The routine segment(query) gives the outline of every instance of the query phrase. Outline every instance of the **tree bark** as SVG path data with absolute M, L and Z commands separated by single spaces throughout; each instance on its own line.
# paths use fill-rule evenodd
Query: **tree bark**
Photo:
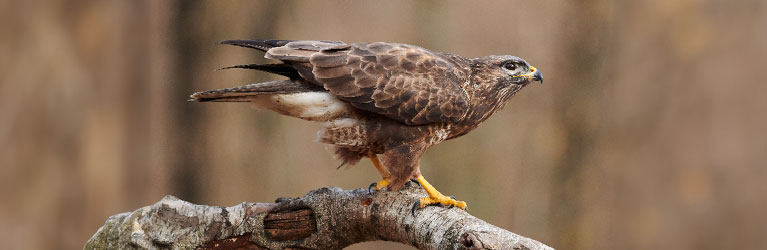
M 344 190 L 336 187 L 315 189 L 301 198 L 280 198 L 274 203 L 243 203 L 230 207 L 196 205 L 168 195 L 154 205 L 141 208 L 133 212 L 111 216 L 86 244 L 84 249 L 319 249 L 340 249 L 358 242 L 380 240 L 400 242 L 422 249 L 552 249 L 544 244 L 491 225 L 459 209 L 434 206 L 418 209 L 411 213 L 411 209 L 416 199 L 427 196 L 417 185 L 410 183 L 399 191 L 393 192 L 380 191 L 369 193 L 366 189 Z

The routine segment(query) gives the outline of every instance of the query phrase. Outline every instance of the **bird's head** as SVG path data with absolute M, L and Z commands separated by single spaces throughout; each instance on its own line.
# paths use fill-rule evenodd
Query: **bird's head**
M 505 88 L 514 86 L 519 88 L 528 84 L 534 81 L 538 81 L 543 84 L 543 77 L 540 71 L 526 62 L 526 61 L 518 57 L 509 55 L 504 55 L 500 56 L 494 55 L 475 59 L 477 69 L 481 71 L 483 76 L 484 75 L 492 77 L 495 81 L 492 81 L 500 87 Z

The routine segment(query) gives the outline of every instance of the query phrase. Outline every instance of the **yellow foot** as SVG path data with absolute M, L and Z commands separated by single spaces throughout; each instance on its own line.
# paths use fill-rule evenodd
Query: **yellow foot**
M 379 181 L 374 183 L 371 183 L 368 189 L 369 193 L 371 189 L 375 187 L 375 190 L 378 191 L 387 187 L 390 183 L 390 181 L 386 179 L 383 179 Z
M 449 208 L 456 207 L 465 210 L 467 206 L 466 202 L 462 201 L 458 201 L 453 197 L 449 197 L 442 194 L 438 191 L 426 181 L 424 177 L 419 175 L 416 180 L 425 190 L 430 197 L 421 198 L 412 206 L 411 213 L 415 214 L 414 213 L 416 208 L 422 208 L 434 204 L 440 204 L 444 206 L 448 206 Z
M 443 195 L 438 197 L 428 197 L 420 198 L 420 200 L 416 202 L 417 207 L 420 208 L 427 207 L 425 206 L 436 204 L 440 204 L 444 206 L 453 207 L 457 207 L 465 210 L 467 206 L 466 202 L 462 201 L 458 201 L 451 197 L 445 196 Z

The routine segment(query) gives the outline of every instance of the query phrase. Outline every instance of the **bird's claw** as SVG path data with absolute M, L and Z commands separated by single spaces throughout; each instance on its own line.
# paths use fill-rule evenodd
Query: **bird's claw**
M 390 181 L 386 179 L 382 179 L 381 181 L 375 182 L 370 184 L 368 188 L 368 192 L 371 193 L 371 189 L 375 186 L 375 190 L 378 191 L 384 188 L 387 188 L 390 183 Z
M 410 212 L 412 216 L 416 215 L 414 214 L 417 208 L 420 207 L 420 200 L 417 200 L 413 205 L 411 208 Z
M 418 187 L 421 187 L 420 181 L 419 183 L 416 179 L 410 179 L 410 183 L 411 182 L 415 183 Z
M 421 208 L 428 206 L 434 205 L 438 205 L 446 207 L 450 209 L 454 207 L 457 207 L 463 210 L 467 210 L 468 206 L 465 202 L 456 200 L 455 196 L 443 196 L 439 197 L 425 197 L 420 199 L 415 202 L 411 208 L 411 214 L 414 215 L 416 209 Z

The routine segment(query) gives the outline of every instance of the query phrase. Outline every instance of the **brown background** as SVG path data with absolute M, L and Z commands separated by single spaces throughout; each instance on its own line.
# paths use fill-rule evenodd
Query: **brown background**
M 561 249 L 767 249 L 767 174 L 767 1 L 720 1 L 690 0 L 610 1 L 202 1 L 1 1 L 0 8 L 0 240 L 4 249 L 79 249 L 109 215 L 134 210 L 171 194 L 196 203 L 229 206 L 244 201 L 270 201 L 283 196 L 294 197 L 321 186 L 339 186 L 346 189 L 365 187 L 379 177 L 367 160 L 348 170 L 336 170 L 337 163 L 321 144 L 312 142 L 319 125 L 270 113 L 253 111 L 245 104 L 185 102 L 191 92 L 275 79 L 267 74 L 241 70 L 213 71 L 221 66 L 264 61 L 260 52 L 214 44 L 224 39 L 261 38 L 403 42 L 471 57 L 509 53 L 526 59 L 544 72 L 546 84 L 529 86 L 510 101 L 509 105 L 471 134 L 432 148 L 422 161 L 423 172 L 438 189 L 468 202 L 472 215 Z M 397 243 L 365 243 L 350 249 L 408 248 Z

